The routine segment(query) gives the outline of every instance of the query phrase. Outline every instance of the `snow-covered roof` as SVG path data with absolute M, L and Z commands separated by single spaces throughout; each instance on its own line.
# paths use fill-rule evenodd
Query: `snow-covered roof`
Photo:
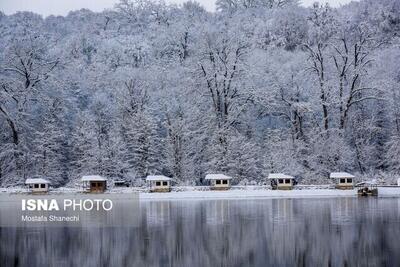
M 294 177 L 292 176 L 281 173 L 271 173 L 268 175 L 268 179 L 294 179 Z
M 107 179 L 101 176 L 97 175 L 88 175 L 86 176 L 82 176 L 81 181 L 107 181 Z
M 378 184 L 376 180 L 377 179 L 374 179 L 370 181 L 363 181 L 356 184 L 356 186 L 367 185 L 376 185 Z
M 228 180 L 232 179 L 232 177 L 224 175 L 225 174 L 207 174 L 205 178 L 207 180 L 218 180 L 216 179 Z
M 333 172 L 330 174 L 330 178 L 334 179 L 341 178 L 355 178 L 355 176 L 346 172 Z
M 47 180 L 42 178 L 28 178 L 27 180 L 26 178 L 25 184 L 50 184 L 50 181 Z
M 167 181 L 172 180 L 172 179 L 163 175 L 149 175 L 148 177 L 147 175 L 146 181 Z

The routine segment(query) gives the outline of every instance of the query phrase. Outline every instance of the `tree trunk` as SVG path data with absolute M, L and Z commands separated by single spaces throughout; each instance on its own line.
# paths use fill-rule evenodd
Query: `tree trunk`
M 19 144 L 19 135 L 15 124 L 12 119 L 8 116 L 7 112 L 1 107 L 0 108 L 0 112 L 4 114 L 8 125 L 9 125 L 12 132 L 13 142 L 16 146 Z

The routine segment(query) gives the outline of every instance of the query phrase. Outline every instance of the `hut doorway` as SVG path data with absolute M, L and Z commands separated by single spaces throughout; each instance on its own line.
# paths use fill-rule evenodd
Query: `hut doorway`
M 105 190 L 105 182 L 101 181 L 92 181 L 90 184 L 90 191 L 93 192 L 104 192 Z

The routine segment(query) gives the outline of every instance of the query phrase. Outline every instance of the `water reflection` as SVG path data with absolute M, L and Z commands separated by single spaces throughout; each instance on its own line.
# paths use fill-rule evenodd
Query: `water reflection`
M 142 202 L 140 210 L 140 225 L 136 227 L 104 228 L 82 228 L 78 227 L 60 228 L 0 228 L 0 266 L 243 266 L 400 266 L 400 199 L 368 198 L 363 199 L 351 198 L 338 198 L 336 199 L 293 199 L 247 200 L 187 201 L 170 201 Z

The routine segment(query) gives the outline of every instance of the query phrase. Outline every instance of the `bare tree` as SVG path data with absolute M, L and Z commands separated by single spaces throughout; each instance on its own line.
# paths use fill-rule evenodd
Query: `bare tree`
M 234 126 L 238 123 L 237 118 L 243 103 L 240 99 L 244 97 L 240 92 L 240 84 L 238 80 L 243 72 L 244 62 L 244 56 L 248 48 L 246 44 L 234 38 L 227 36 L 207 36 L 201 56 L 199 64 L 201 75 L 208 92 L 208 96 L 212 99 L 212 107 L 214 112 L 217 129 L 218 142 L 222 150 L 221 161 L 223 162 L 228 149 L 227 134 L 230 127 Z
M 48 79 L 50 75 L 59 63 L 59 59 L 49 57 L 47 53 L 50 46 L 49 40 L 45 40 L 42 36 L 33 35 L 29 35 L 21 40 L 16 39 L 8 46 L 3 63 L 0 67 L 1 71 L 4 75 L 0 82 L 1 97 L 0 104 L 0 113 L 5 119 L 11 131 L 12 139 L 15 149 L 15 158 L 19 158 L 18 147 L 21 142 L 21 135 L 26 127 L 27 119 L 27 109 L 32 101 L 38 93 L 39 86 Z M 17 166 L 18 170 L 23 166 Z
M 310 29 L 309 40 L 304 46 L 309 55 L 309 60 L 311 64 L 310 68 L 317 78 L 320 95 L 319 95 L 321 103 L 322 111 L 323 128 L 326 132 L 330 126 L 329 103 L 329 89 L 327 85 L 328 79 L 327 69 L 328 59 L 328 46 L 332 36 L 335 32 L 335 20 L 329 5 L 321 6 L 316 3 L 313 7 L 311 15 L 309 19 L 311 25 Z
M 339 94 L 339 101 L 340 121 L 339 128 L 343 129 L 347 120 L 350 108 L 354 105 L 369 99 L 378 99 L 378 97 L 372 92 L 377 89 L 368 85 L 363 80 L 367 74 L 368 67 L 372 60 L 370 55 L 376 45 L 375 41 L 372 35 L 364 25 L 359 25 L 352 33 L 344 31 L 337 42 L 331 46 L 333 46 L 333 54 L 332 56 L 336 72 Z

